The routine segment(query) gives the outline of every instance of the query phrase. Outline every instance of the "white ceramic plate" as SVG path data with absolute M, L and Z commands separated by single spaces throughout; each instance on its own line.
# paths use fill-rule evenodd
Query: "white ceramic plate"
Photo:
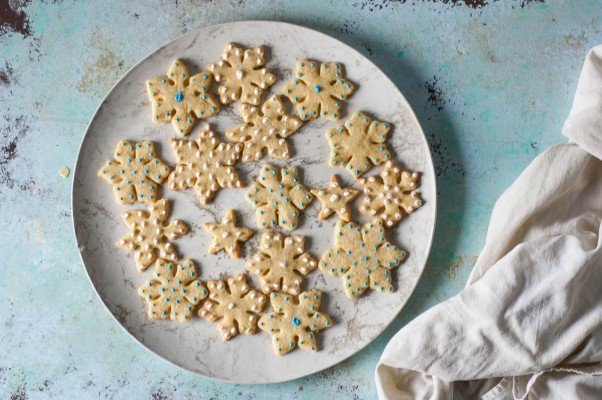
M 251 21 L 212 26 L 189 33 L 160 48 L 132 68 L 110 91 L 93 118 L 82 142 L 75 170 L 72 196 L 75 234 L 85 268 L 98 295 L 113 316 L 143 346 L 171 363 L 204 376 L 239 383 L 270 383 L 295 379 L 335 365 L 362 349 L 377 337 L 398 314 L 411 294 L 421 275 L 431 246 L 436 214 L 436 192 L 434 171 L 426 140 L 411 107 L 392 82 L 370 61 L 348 46 L 322 33 L 286 23 Z M 231 40 L 248 48 L 261 44 L 267 47 L 268 65 L 280 78 L 270 93 L 279 93 L 283 83 L 290 79 L 297 60 L 304 58 L 344 63 L 347 77 L 358 86 L 348 102 L 344 117 L 357 110 L 363 110 L 379 120 L 393 123 L 393 129 L 388 141 L 397 162 L 403 166 L 422 173 L 421 190 L 425 205 L 387 233 L 388 240 L 409 252 L 408 258 L 395 272 L 395 294 L 370 292 L 354 303 L 344 296 L 340 279 L 315 270 L 304 280 L 304 288 L 315 288 L 325 292 L 322 309 L 334 318 L 334 326 L 318 334 L 319 352 L 294 351 L 282 357 L 275 356 L 269 335 L 261 332 L 253 336 L 240 335 L 225 343 L 220 339 L 216 326 L 198 318 L 189 323 L 147 320 L 146 303 L 135 290 L 152 275 L 152 267 L 141 273 L 137 271 L 133 255 L 115 247 L 114 243 L 128 232 L 120 217 L 123 211 L 145 208 L 141 203 L 123 208 L 115 200 L 110 185 L 96 175 L 98 170 L 112 155 L 120 139 L 155 141 L 160 158 L 173 165 L 174 159 L 167 141 L 176 134 L 171 125 L 154 125 L 151 121 L 151 111 L 145 88 L 145 80 L 165 73 L 175 57 L 184 59 L 194 74 L 213 61 L 219 60 L 224 45 Z M 257 228 L 253 211 L 244 200 L 244 189 L 220 191 L 211 205 L 201 207 L 192 191 L 171 192 L 163 184 L 162 195 L 172 201 L 172 219 L 182 219 L 191 226 L 191 234 L 175 242 L 181 258 L 191 258 L 196 262 L 203 280 L 214 279 L 245 271 L 243 260 L 234 260 L 221 253 L 215 256 L 206 252 L 212 237 L 202 228 L 202 223 L 220 219 L 228 207 L 237 210 L 241 223 L 256 230 L 256 235 L 245 246 L 246 257 L 256 251 L 261 232 Z M 326 187 L 331 174 L 337 173 L 347 185 L 353 182 L 347 171 L 327 166 L 329 148 L 323 132 L 336 123 L 319 120 L 306 125 L 289 139 L 294 156 L 285 163 L 268 158 L 263 160 L 279 166 L 288 165 L 298 166 L 302 172 L 302 182 L 309 188 Z M 335 218 L 318 221 L 319 203 L 316 199 L 303 214 L 299 228 L 293 233 L 307 236 L 309 250 L 318 258 L 331 245 Z M 241 121 L 236 104 L 207 121 L 223 137 L 223 132 Z M 241 175 L 248 185 L 257 175 L 260 163 L 239 164 Z M 195 138 L 202 123 L 198 123 L 188 138 Z M 355 221 L 366 221 L 355 210 Z M 378 173 L 381 168 L 374 168 L 368 175 Z

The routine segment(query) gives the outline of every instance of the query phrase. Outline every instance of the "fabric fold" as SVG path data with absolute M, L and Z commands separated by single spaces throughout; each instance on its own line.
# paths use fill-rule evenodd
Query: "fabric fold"
M 462 292 L 422 314 L 397 333 L 387 346 L 376 369 L 376 378 L 379 397 L 389 399 L 475 399 L 568 398 L 565 393 L 578 395 L 581 386 L 585 393 L 597 393 L 602 396 L 602 265 L 602 120 L 602 45 L 588 53 L 578 87 L 572 111 L 563 130 L 570 143 L 553 146 L 535 159 L 495 204 L 484 247 Z
M 573 141 L 581 146 L 585 150 L 600 160 L 602 160 L 602 52 L 602 45 L 598 45 L 591 50 L 588 54 L 581 74 L 572 108 L 563 128 L 563 134 Z

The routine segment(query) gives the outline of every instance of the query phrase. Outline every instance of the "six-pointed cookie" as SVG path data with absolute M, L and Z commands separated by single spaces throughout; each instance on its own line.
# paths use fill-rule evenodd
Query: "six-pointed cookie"
M 330 153 L 329 164 L 335 167 L 337 166 L 345 168 L 354 178 L 358 178 L 374 166 L 382 164 L 392 157 L 387 147 L 385 142 L 391 128 L 389 123 L 381 122 L 373 120 L 361 112 L 355 112 L 343 125 L 337 126 L 330 129 L 325 133 L 330 146 Z
M 355 89 L 351 82 L 345 79 L 342 64 L 332 62 L 320 63 L 310 60 L 300 60 L 296 66 L 294 79 L 285 85 L 283 92 L 295 106 L 297 113 L 303 121 L 314 120 L 320 117 L 333 121 L 340 120 L 342 113 L 342 109 L 344 102 Z
M 208 250 L 210 254 L 215 254 L 221 250 L 225 250 L 232 258 L 240 258 L 240 242 L 246 242 L 253 235 L 253 231 L 249 228 L 237 226 L 237 219 L 234 210 L 228 210 L 222 219 L 220 224 L 216 223 L 205 223 L 204 228 L 212 234 L 214 239 Z
M 118 145 L 114 154 L 114 159 L 108 161 L 98 172 L 98 176 L 102 177 L 113 186 L 115 197 L 120 204 L 130 204 L 138 201 L 146 203 L 151 203 L 157 200 L 158 185 L 170 174 L 170 168 L 157 158 L 153 142 L 146 141 L 135 143 L 123 139 Z
M 360 212 L 369 216 L 382 219 L 387 227 L 395 226 L 403 217 L 410 214 L 423 205 L 423 202 L 419 194 L 416 190 L 418 186 L 419 174 L 415 172 L 404 171 L 392 162 L 388 160 L 379 177 L 362 178 L 359 182 L 363 187 L 365 196 L 362 200 L 360 208 Z
M 290 158 L 290 151 L 286 139 L 300 129 L 302 122 L 296 117 L 287 113 L 279 96 L 274 95 L 263 104 L 261 108 L 246 104 L 241 104 L 240 109 L 244 123 L 233 128 L 225 133 L 230 140 L 244 144 L 242 162 L 257 161 L 263 158 L 266 149 L 268 156 L 283 160 Z
M 207 290 L 202 282 L 197 279 L 196 268 L 192 260 L 185 260 L 177 263 L 169 260 L 158 259 L 152 278 L 140 287 L 138 292 L 148 303 L 148 318 L 153 319 L 169 319 L 181 322 L 190 320 L 196 305 L 207 296 Z
M 332 321 L 328 315 L 318 311 L 320 306 L 322 293 L 317 290 L 309 290 L 297 296 L 277 292 L 271 293 L 270 300 L 272 311 L 262 316 L 259 322 L 259 328 L 272 336 L 273 347 L 277 355 L 283 355 L 298 347 L 304 350 L 318 351 L 314 333 L 332 326 Z
M 259 105 L 263 94 L 267 88 L 275 83 L 276 79 L 275 75 L 265 68 L 265 51 L 262 45 L 252 49 L 245 49 L 238 46 L 233 43 L 228 43 L 225 48 L 221 60 L 208 66 L 208 70 L 212 73 L 217 83 L 219 83 L 218 92 L 220 100 L 223 104 L 230 104 L 239 99 L 244 103 L 255 105 Z
M 356 197 L 359 193 L 357 189 L 341 187 L 336 175 L 333 175 L 330 180 L 329 188 L 323 189 L 315 189 L 310 191 L 320 202 L 322 207 L 318 219 L 323 220 L 336 213 L 339 218 L 345 221 L 350 221 L 351 215 L 348 203 Z
M 176 166 L 173 172 L 169 175 L 168 184 L 170 189 L 178 191 L 193 188 L 201 204 L 208 204 L 221 188 L 239 188 L 245 185 L 240 179 L 235 166 L 242 150 L 242 144 L 225 143 L 220 141 L 207 124 L 195 141 L 171 138 L 170 142 L 176 157 Z
M 192 128 L 196 119 L 204 119 L 218 113 L 220 109 L 220 103 L 208 92 L 212 82 L 212 75 L 204 71 L 190 77 L 187 66 L 180 60 L 175 60 L 169 69 L 166 76 L 161 76 L 147 81 L 147 90 L 152 106 L 153 122 L 160 124 L 171 122 L 177 133 L 181 135 L 187 135 Z
M 177 255 L 171 241 L 176 239 L 188 233 L 188 228 L 184 222 L 180 220 L 176 220 L 168 223 L 169 209 L 169 205 L 167 199 L 162 199 L 155 203 L 148 205 L 148 212 L 141 210 L 130 211 L 123 213 L 122 218 L 124 222 L 131 232 L 116 243 L 117 247 L 128 250 L 135 253 L 135 258 L 137 266 L 140 271 L 144 270 L 159 258 L 169 259 L 174 261 L 178 259 Z
M 390 293 L 394 292 L 391 270 L 398 265 L 405 257 L 407 253 L 386 241 L 384 228 L 382 220 L 378 219 L 362 226 L 352 222 L 337 221 L 334 233 L 334 247 L 325 252 L 318 263 L 321 270 L 332 275 L 341 277 L 345 294 L 351 299 L 355 299 L 362 295 L 369 288 L 383 292 Z
M 224 341 L 228 341 L 239 333 L 252 335 L 256 333 L 257 323 L 266 303 L 266 297 L 262 294 L 252 289 L 245 274 L 241 273 L 236 276 L 232 276 L 228 277 L 226 282 L 222 281 L 208 281 L 207 286 L 209 291 L 209 295 L 208 299 L 204 301 L 202 307 L 199 312 L 199 316 L 204 318 L 213 323 L 218 323 L 218 329 Z
M 247 270 L 257 275 L 260 279 L 261 290 L 266 294 L 275 291 L 280 291 L 291 294 L 299 294 L 303 276 L 316 269 L 317 263 L 313 256 L 305 251 L 305 238 L 301 236 L 294 236 L 288 237 L 273 231 L 267 231 L 261 236 L 260 251 L 250 258 L 246 266 Z
M 300 182 L 296 168 L 290 167 L 279 169 L 269 164 L 265 164 L 261 168 L 258 179 L 249 188 L 246 195 L 246 199 L 256 211 L 257 223 L 260 228 L 271 228 L 278 225 L 284 229 L 293 230 L 297 227 L 300 213 L 313 200 L 313 196 Z

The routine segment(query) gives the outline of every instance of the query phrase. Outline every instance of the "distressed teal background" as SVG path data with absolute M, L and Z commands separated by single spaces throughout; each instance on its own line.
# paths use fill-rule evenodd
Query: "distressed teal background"
M 484 240 L 488 219 L 495 200 L 537 153 L 564 139 L 559 132 L 567 115 L 584 55 L 591 46 L 602 41 L 602 1 L 454 0 L 404 1 L 208 1 L 38 1 L 0 0 L 0 60 L 0 399 L 64 398 L 165 399 L 177 398 L 256 399 L 375 398 L 373 370 L 387 341 L 401 327 L 424 310 L 460 291 Z M 398 85 L 416 111 L 430 142 L 438 178 L 439 216 L 433 250 L 425 274 L 411 300 L 390 328 L 365 350 L 340 365 L 304 379 L 271 386 L 236 386 L 204 379 L 171 366 L 138 346 L 113 320 L 98 301 L 80 263 L 71 229 L 70 178 L 63 180 L 56 171 L 64 165 L 72 167 L 87 123 L 109 89 L 126 70 L 160 45 L 189 30 L 206 25 L 243 19 L 266 19 L 293 22 L 328 33 L 348 43 L 378 64 Z

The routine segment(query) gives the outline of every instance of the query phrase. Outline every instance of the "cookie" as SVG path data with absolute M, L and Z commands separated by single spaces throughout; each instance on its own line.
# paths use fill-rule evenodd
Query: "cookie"
M 316 290 L 302 292 L 299 296 L 273 292 L 270 296 L 272 311 L 263 315 L 259 321 L 259 328 L 272 335 L 272 342 L 276 355 L 283 355 L 298 347 L 304 350 L 317 351 L 315 332 L 319 331 L 332 326 L 332 321 L 329 316 L 318 311 L 320 305 L 322 292 Z
M 108 181 L 113 187 L 116 200 L 122 205 L 131 204 L 138 201 L 145 203 L 154 203 L 157 199 L 158 186 L 169 175 L 170 171 L 169 167 L 157 158 L 153 142 L 145 141 L 138 143 L 122 140 L 118 145 L 114 155 L 114 159 L 109 160 L 99 171 L 97 175 Z
M 364 114 L 360 112 L 356 112 L 342 125 L 330 129 L 325 133 L 330 146 L 330 152 L 329 165 L 336 167 L 339 166 L 345 168 L 354 178 L 358 178 L 374 166 L 380 165 L 390 159 L 391 155 L 387 147 L 385 142 L 391 128 L 389 123 L 374 121 Z
M 359 182 L 362 185 L 365 196 L 361 201 L 360 212 L 371 217 L 382 219 L 387 227 L 393 226 L 424 204 L 419 194 L 415 191 L 419 184 L 419 173 L 404 171 L 392 162 L 388 161 L 382 170 L 379 177 L 362 178 Z
M 406 255 L 405 251 L 399 249 L 395 246 L 386 241 L 383 221 L 379 220 L 360 226 L 353 222 L 346 222 L 339 220 L 335 226 L 334 237 L 334 248 L 329 249 L 320 259 L 319 266 L 321 270 L 335 276 L 340 276 L 342 280 L 345 294 L 349 299 L 355 299 L 360 296 L 369 288 L 383 292 L 392 293 L 394 289 L 392 283 L 391 270 L 402 262 Z
M 166 76 L 160 76 L 146 81 L 148 95 L 151 102 L 153 123 L 163 124 L 171 122 L 177 133 L 184 136 L 190 132 L 196 119 L 205 119 L 220 112 L 220 103 L 211 95 L 209 90 L 212 82 L 212 75 L 204 71 L 190 77 L 187 66 L 180 60 L 175 60 L 170 67 Z
M 321 117 L 331 121 L 335 121 L 341 118 L 344 101 L 354 92 L 355 88 L 345 77 L 345 73 L 341 64 L 332 62 L 322 63 L 310 60 L 302 60 L 297 63 L 295 70 L 295 78 L 284 86 L 283 92 L 295 106 L 297 113 L 303 121 L 314 120 Z
M 210 323 L 218 323 L 218 329 L 224 341 L 228 341 L 239 333 L 252 335 L 256 333 L 259 316 L 266 304 L 266 297 L 262 294 L 250 288 L 246 274 L 242 273 L 235 276 L 228 277 L 226 282 L 222 281 L 212 281 L 207 282 L 209 293 L 208 299 L 204 301 L 202 307 L 199 312 L 199 316 L 206 318 Z
M 199 302 L 207 297 L 208 292 L 203 283 L 197 279 L 196 268 L 193 261 L 188 259 L 178 263 L 163 259 L 158 259 L 153 275 L 153 279 L 149 280 L 139 288 L 138 293 L 148 302 L 148 318 L 153 319 L 169 319 L 181 322 L 190 321 L 195 307 Z
M 287 230 L 294 230 L 298 225 L 300 211 L 306 208 L 313 198 L 310 192 L 301 184 L 297 174 L 297 169 L 293 167 L 285 167 L 280 170 L 269 164 L 263 164 L 258 179 L 249 188 L 246 195 L 246 200 L 255 209 L 258 226 L 262 228 L 279 226 Z
M 208 250 L 210 254 L 215 254 L 221 250 L 225 250 L 232 258 L 240 258 L 240 242 L 246 242 L 253 235 L 253 231 L 251 229 L 244 227 L 240 227 L 236 226 L 237 220 L 234 210 L 228 210 L 222 219 L 221 224 L 213 223 L 205 223 L 204 228 L 212 234 L 214 239 Z
M 140 210 L 129 211 L 122 214 L 122 218 L 125 223 L 131 232 L 116 243 L 117 247 L 128 250 L 135 253 L 136 264 L 140 272 L 144 270 L 159 258 L 167 259 L 174 261 L 178 259 L 177 255 L 171 241 L 179 238 L 188 233 L 188 227 L 182 220 L 176 220 L 168 223 L 169 208 L 168 199 L 161 199 L 156 203 L 148 205 L 149 212 Z
M 223 143 L 217 137 L 207 124 L 199 134 L 197 139 L 193 141 L 171 138 L 170 143 L 176 158 L 176 165 L 174 171 L 169 175 L 168 188 L 177 191 L 193 188 L 201 204 L 206 204 L 210 202 L 220 188 L 239 188 L 244 186 L 234 166 L 239 158 L 242 150 L 242 144 Z
M 236 126 L 225 134 L 230 140 L 244 144 L 242 162 L 257 161 L 264 157 L 264 148 L 269 156 L 283 160 L 290 158 L 290 154 L 286 139 L 300 129 L 302 122 L 296 117 L 286 113 L 283 103 L 278 96 L 274 95 L 264 102 L 261 108 L 241 103 L 240 110 L 244 123 Z
M 276 80 L 276 76 L 264 67 L 265 63 L 265 52 L 263 46 L 259 46 L 253 49 L 246 49 L 239 47 L 233 43 L 228 43 L 225 48 L 220 61 L 211 64 L 207 67 L 219 84 L 218 89 L 219 98 L 222 104 L 230 104 L 240 99 L 241 102 L 253 105 L 259 105 L 263 94 L 267 88 L 274 84 Z
M 313 256 L 304 250 L 305 240 L 303 236 L 296 236 L 288 237 L 273 231 L 267 231 L 262 234 L 259 250 L 246 264 L 246 269 L 260 277 L 261 290 L 267 294 L 271 292 L 278 291 L 294 295 L 299 294 L 303 276 L 316 269 L 317 263 Z
M 345 221 L 350 222 L 351 214 L 348 203 L 360 194 L 358 190 L 351 188 L 345 188 L 341 187 L 336 175 L 333 175 L 330 180 L 329 188 L 323 189 L 315 189 L 310 191 L 321 203 L 322 208 L 318 216 L 320 220 L 328 219 L 335 212 L 339 218 Z

